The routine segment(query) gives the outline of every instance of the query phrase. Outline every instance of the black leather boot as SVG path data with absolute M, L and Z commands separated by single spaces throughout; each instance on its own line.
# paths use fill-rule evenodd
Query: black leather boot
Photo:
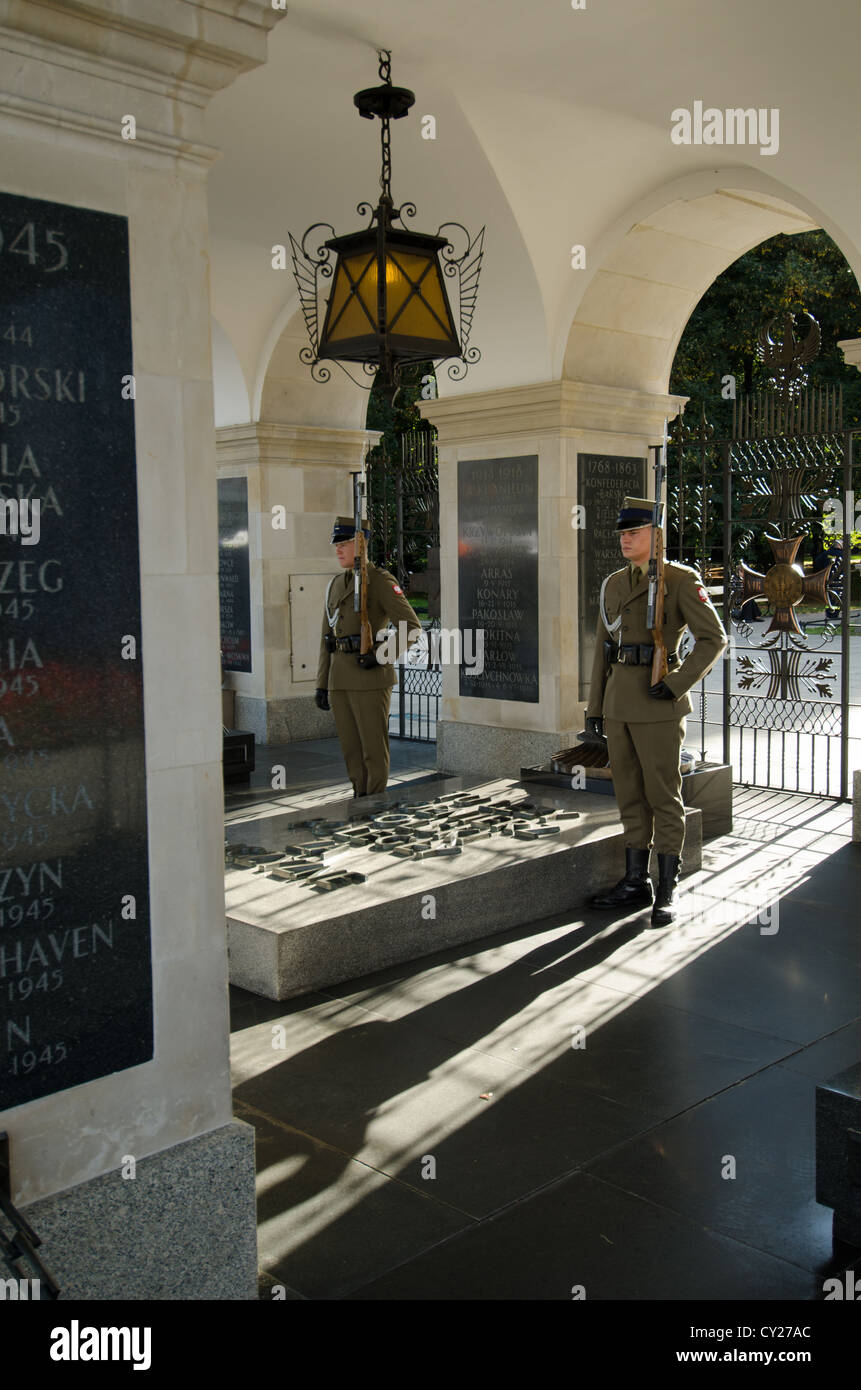
M 648 874 L 650 849 L 626 849 L 626 876 L 613 888 L 606 893 L 593 897 L 590 901 L 590 906 L 602 909 L 615 909 L 651 905 L 654 897 L 652 884 Z
M 658 927 L 670 925 L 675 917 L 676 890 L 680 875 L 681 859 L 678 855 L 659 853 L 657 857 L 659 868 L 659 879 L 651 919 L 652 925 Z

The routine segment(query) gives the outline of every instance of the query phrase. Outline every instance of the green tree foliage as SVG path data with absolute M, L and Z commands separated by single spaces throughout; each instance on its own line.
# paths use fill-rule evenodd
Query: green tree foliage
M 705 567 L 710 559 L 722 563 L 722 463 L 717 441 L 731 436 L 732 401 L 721 398 L 722 378 L 734 376 L 737 394 L 768 389 L 773 384 L 762 360 L 757 336 L 770 320 L 793 313 L 796 333 L 805 333 L 801 312 L 810 313 L 821 327 L 820 355 L 809 365 L 803 385 L 814 387 L 842 385 L 844 427 L 861 427 L 861 372 L 845 363 L 837 341 L 861 336 L 861 290 L 843 254 L 823 230 L 775 237 L 748 251 L 717 278 L 698 302 L 681 338 L 671 373 L 669 392 L 690 398 L 685 410 L 686 423 L 696 429 L 703 411 L 714 430 L 714 442 L 706 451 L 707 492 L 711 501 L 710 522 L 704 535 L 699 520 L 703 492 L 696 476 L 686 474 L 683 556 Z M 761 526 L 734 525 L 732 567 L 739 557 L 761 570 L 774 563 Z M 670 475 L 669 538 L 677 544 L 680 497 Z M 808 557 L 821 547 L 822 527 L 813 522 L 803 551 Z
M 810 366 L 807 385 L 819 387 L 843 384 L 845 426 L 861 426 L 861 372 L 845 363 L 837 341 L 861 336 L 861 291 L 849 265 L 833 241 L 823 230 L 773 237 L 740 257 L 712 283 L 697 305 L 679 342 L 670 381 L 670 392 L 691 397 L 685 414 L 698 420 L 703 405 L 718 434 L 725 434 L 731 414 L 731 403 L 721 400 L 721 378 L 728 374 L 736 376 L 737 392 L 762 390 L 769 385 L 768 373 L 761 361 L 758 346 L 758 331 L 772 318 L 787 311 L 811 313 L 822 328 L 821 353 Z
M 366 420 L 366 429 L 383 431 L 383 439 L 389 459 L 400 458 L 400 436 L 402 432 L 422 427 L 422 418 L 416 402 L 421 398 L 422 377 L 429 376 L 436 380 L 432 362 L 412 364 L 404 369 L 399 390 L 392 399 L 391 393 L 379 387 L 375 381 L 370 396 Z
M 417 407 L 423 391 L 423 380 L 432 379 L 432 394 L 436 394 L 436 379 L 433 362 L 415 363 L 404 369 L 399 389 L 393 397 L 390 391 L 375 384 L 371 392 L 366 420 L 366 429 L 383 431 L 380 443 L 368 456 L 368 514 L 371 526 L 371 555 L 376 562 L 398 574 L 400 581 L 406 583 L 408 574 L 426 569 L 429 533 L 432 528 L 429 512 L 437 510 L 430 504 L 435 498 L 437 481 L 435 468 L 425 478 L 421 465 L 411 462 L 404 473 L 401 469 L 402 450 L 401 442 L 405 435 L 409 457 L 409 435 L 431 431 Z M 403 524 L 403 564 L 399 566 L 397 546 L 397 504 L 396 479 L 398 472 L 402 472 L 403 482 L 401 509 Z M 385 470 L 381 466 L 383 453 L 386 461 Z

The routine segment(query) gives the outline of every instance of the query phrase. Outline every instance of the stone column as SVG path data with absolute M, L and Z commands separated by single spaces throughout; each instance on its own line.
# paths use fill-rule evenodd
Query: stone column
M 223 427 L 217 430 L 218 478 L 241 476 L 248 478 L 252 648 L 252 672 L 228 672 L 228 682 L 236 692 L 236 727 L 254 732 L 258 742 L 271 744 L 336 735 L 333 716 L 319 711 L 313 701 L 324 598 L 329 579 L 337 570 L 331 543 L 333 519 L 339 514 L 353 514 L 351 471 L 360 470 L 366 448 L 379 440 L 378 432 L 259 422 L 251 425 Z
M 837 345 L 842 351 L 847 364 L 861 370 L 861 338 L 847 340 L 840 340 Z
M 452 630 L 458 627 L 458 465 L 459 461 L 538 456 L 538 531 L 539 699 L 537 703 L 460 696 L 458 666 L 444 664 L 441 716 L 437 729 L 439 770 L 517 776 L 522 766 L 542 763 L 557 749 L 573 745 L 583 720 L 587 692 L 580 679 L 580 638 L 579 547 L 590 544 L 590 517 L 578 514 L 578 455 L 596 455 L 650 459 L 648 445 L 662 439 L 665 418 L 674 418 L 683 405 L 683 398 L 565 380 L 420 403 L 422 412 L 439 430 L 442 608 L 441 627 Z
M 226 991 L 216 499 L 210 345 L 206 173 L 217 152 L 201 142 L 203 114 L 209 97 L 266 58 L 266 33 L 280 16 L 266 0 L 227 6 L 219 0 L 159 0 L 158 4 L 118 5 L 115 0 L 59 5 L 45 0 L 0 0 L 0 133 L 3 193 L 115 214 L 128 222 L 139 525 L 154 1036 L 153 1059 L 6 1110 L 0 1119 L 11 1146 L 12 1195 L 44 1241 L 40 1252 L 68 1298 L 255 1298 L 256 1284 L 253 1130 L 232 1120 Z

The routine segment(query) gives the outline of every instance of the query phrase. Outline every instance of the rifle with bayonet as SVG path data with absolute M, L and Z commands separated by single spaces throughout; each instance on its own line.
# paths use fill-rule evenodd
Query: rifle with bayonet
M 361 472 L 353 472 L 353 482 L 354 520 L 355 530 L 354 561 L 354 611 L 360 612 L 360 658 L 372 653 L 374 648 L 373 635 L 368 616 L 367 540 L 364 533 L 362 517 L 364 494 L 364 485 Z
M 661 522 L 661 501 L 665 472 L 665 453 L 667 438 L 666 423 L 663 444 L 650 446 L 654 453 L 655 495 L 648 576 L 649 580 L 646 622 L 652 633 L 654 651 L 652 662 L 650 683 L 653 688 L 664 680 L 669 670 L 667 649 L 664 637 L 664 549 Z

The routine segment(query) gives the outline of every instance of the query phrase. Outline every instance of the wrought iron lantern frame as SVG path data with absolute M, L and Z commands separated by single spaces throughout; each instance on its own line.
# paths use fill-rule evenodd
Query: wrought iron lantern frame
M 335 361 L 355 383 L 369 390 L 375 382 L 392 392 L 397 390 L 403 370 L 416 362 L 433 361 L 440 365 L 455 358 L 447 370 L 452 380 L 461 380 L 482 355 L 470 340 L 484 249 L 484 226 L 473 238 L 461 223 L 450 221 L 441 224 L 434 236 L 414 231 L 403 219 L 416 216 L 416 204 L 407 201 L 396 208 L 391 195 L 391 121 L 404 117 L 416 101 L 412 91 L 391 85 L 391 51 L 379 50 L 379 75 L 384 85 L 355 93 L 354 102 L 363 117 L 381 119 L 381 194 L 376 208 L 363 200 L 356 211 L 370 220 L 360 231 L 337 236 L 332 224 L 319 222 L 309 227 L 299 242 L 289 233 L 294 271 L 309 343 L 299 351 L 300 360 L 311 368 L 311 378 L 321 383 L 331 379 L 327 361 Z M 439 337 L 398 334 L 398 323 L 416 301 L 439 327 Z M 363 332 L 332 343 L 332 333 L 352 305 L 359 305 Z M 389 317 L 386 273 L 393 269 L 407 284 L 405 297 Z M 458 283 L 459 299 L 458 325 L 445 292 L 445 280 Z M 333 303 L 339 274 L 347 286 L 345 298 L 335 307 Z M 360 364 L 365 380 L 356 380 L 347 363 Z M 364 264 L 356 274 L 347 262 L 364 256 Z M 376 308 L 375 319 L 361 293 L 362 285 Z M 429 300 L 422 291 L 434 281 L 437 293 Z

